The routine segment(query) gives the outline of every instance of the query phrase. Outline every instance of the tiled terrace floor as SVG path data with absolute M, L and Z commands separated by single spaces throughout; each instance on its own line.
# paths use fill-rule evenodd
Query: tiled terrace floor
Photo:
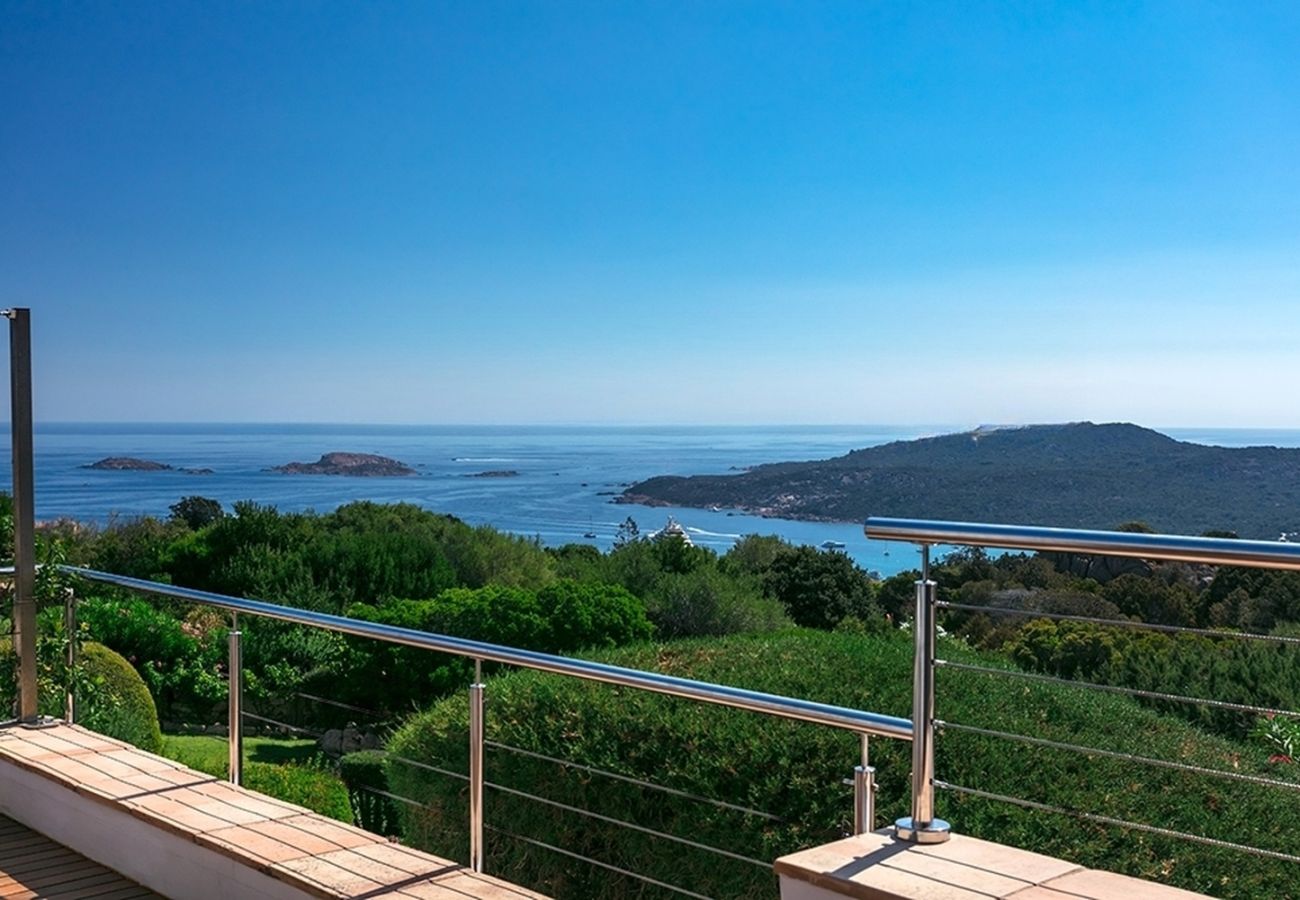
M 243 789 L 80 727 L 61 724 L 48 728 L 0 727 L 0 766 L 17 766 L 92 802 L 105 805 L 321 899 L 365 897 L 370 900 L 545 900 L 540 895 L 499 880 L 468 871 L 464 866 L 397 844 L 363 830 L 316 815 L 300 807 Z
M 104 900 L 164 900 L 160 896 L 106 868 L 5 817 L 0 815 L 0 899 L 5 900 L 34 900 L 39 897 L 54 900 L 75 900 L 82 898 Z

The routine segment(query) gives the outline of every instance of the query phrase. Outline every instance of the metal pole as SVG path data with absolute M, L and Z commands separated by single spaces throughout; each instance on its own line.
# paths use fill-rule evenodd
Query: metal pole
M 232 784 L 240 785 L 242 781 L 243 747 L 242 736 L 242 633 L 238 628 L 237 614 L 232 619 L 232 628 L 229 634 L 229 704 L 228 727 L 229 780 Z
M 911 816 L 895 821 L 896 836 L 901 840 L 925 844 L 943 843 L 950 835 L 950 824 L 934 817 L 934 674 L 937 585 L 930 577 L 929 545 L 922 545 L 922 577 L 916 584 L 916 608 L 913 622 L 914 640 L 913 742 Z
M 13 480 L 14 557 L 13 645 L 18 657 L 18 720 L 26 725 L 39 722 L 36 649 L 35 575 L 31 353 L 29 308 L 16 308 L 4 311 L 10 322 L 11 422 Z
M 76 716 L 75 678 L 78 654 L 77 637 L 76 596 L 75 591 L 69 588 L 65 592 L 64 625 L 67 643 L 66 648 L 66 659 L 68 683 L 65 701 L 65 721 L 69 724 L 75 724 Z
M 854 834 L 863 834 L 875 830 L 875 769 L 869 765 L 869 735 L 861 734 L 861 763 L 854 770 Z
M 481 681 L 481 660 L 475 659 L 475 680 L 469 690 L 469 741 L 469 793 L 470 867 L 473 872 L 479 873 L 483 872 L 483 845 L 484 735 L 484 687 Z

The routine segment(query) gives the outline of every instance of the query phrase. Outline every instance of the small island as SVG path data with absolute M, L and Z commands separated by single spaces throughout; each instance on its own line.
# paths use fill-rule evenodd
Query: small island
M 331 452 L 323 454 L 315 463 L 291 462 L 280 466 L 272 467 L 269 471 L 285 474 L 333 475 L 361 477 L 386 477 L 409 476 L 418 474 L 414 469 L 399 461 L 379 455 L 343 452 Z
M 173 466 L 155 461 L 131 457 L 108 457 L 80 467 L 86 469 L 116 471 L 173 471 Z
M 482 478 L 509 478 L 518 477 L 520 473 L 515 470 L 491 470 L 467 474 L 463 477 Z

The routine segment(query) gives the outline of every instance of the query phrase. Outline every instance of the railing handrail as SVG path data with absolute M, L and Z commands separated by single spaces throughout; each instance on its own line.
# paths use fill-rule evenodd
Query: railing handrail
M 91 581 L 178 600 L 393 643 L 627 687 L 851 731 L 855 733 L 911 741 L 914 730 L 910 719 L 623 667 L 423 631 L 154 582 L 81 567 L 61 566 L 62 570 Z
M 869 539 L 913 542 L 920 544 L 940 544 L 1142 558 L 1205 564 L 1300 570 L 1300 544 L 1284 542 L 1048 527 L 879 517 L 868 517 L 863 531 Z

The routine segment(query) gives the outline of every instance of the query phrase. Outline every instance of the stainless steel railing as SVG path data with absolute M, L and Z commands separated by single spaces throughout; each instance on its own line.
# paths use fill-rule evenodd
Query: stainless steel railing
M 939 658 L 936 652 L 937 615 L 943 609 L 1036 619 L 1040 618 L 1238 640 L 1300 645 L 1300 638 L 1283 635 L 1264 635 L 937 600 L 937 583 L 930 578 L 930 547 L 945 545 L 1119 557 L 1300 571 L 1300 545 L 1291 543 L 996 524 L 871 517 L 863 527 L 869 539 L 912 542 L 920 547 L 922 563 L 913 624 L 915 633 L 914 724 L 911 815 L 895 823 L 899 837 L 921 842 L 946 840 L 949 824 L 934 816 L 935 789 L 1071 816 L 1076 819 L 1299 863 L 1299 855 L 1033 801 L 943 781 L 934 774 L 934 737 L 937 729 L 960 732 L 1206 776 L 1290 790 L 1300 790 L 1300 783 L 1081 745 L 941 720 L 935 716 L 934 675 L 939 668 L 1126 695 L 1142 699 L 1194 704 L 1260 715 L 1300 718 L 1299 711 L 1069 679 L 1011 669 L 977 665 Z
M 635 689 L 849 731 L 860 736 L 861 760 L 853 774 L 853 817 L 855 832 L 874 830 L 875 771 L 868 759 L 869 738 L 880 737 L 913 740 L 912 722 L 908 719 L 728 686 L 399 627 L 143 580 L 85 568 L 63 566 L 61 570 L 86 580 L 146 594 L 224 610 L 233 616 L 229 639 L 229 770 L 231 780 L 238 784 L 242 767 L 242 724 L 245 717 L 288 728 L 292 727 L 244 711 L 242 699 L 242 652 L 238 616 L 250 615 L 474 659 L 475 677 L 469 689 L 469 775 L 439 769 L 411 760 L 402 760 L 469 782 L 469 859 L 473 870 L 482 872 L 484 857 L 483 789 L 519 794 L 515 789 L 489 783 L 484 777 L 485 722 L 482 662 L 493 662 Z M 698 843 L 576 808 L 564 809 L 695 847 Z M 703 847 L 727 857 L 764 866 L 769 864 L 716 848 Z M 69 597 L 64 619 L 75 632 L 75 598 Z M 534 801 L 555 804 L 544 798 L 528 795 Z M 745 812 L 771 816 L 762 812 L 735 807 Z M 625 778 L 614 773 L 599 774 Z M 408 798 L 391 797 L 407 803 Z

